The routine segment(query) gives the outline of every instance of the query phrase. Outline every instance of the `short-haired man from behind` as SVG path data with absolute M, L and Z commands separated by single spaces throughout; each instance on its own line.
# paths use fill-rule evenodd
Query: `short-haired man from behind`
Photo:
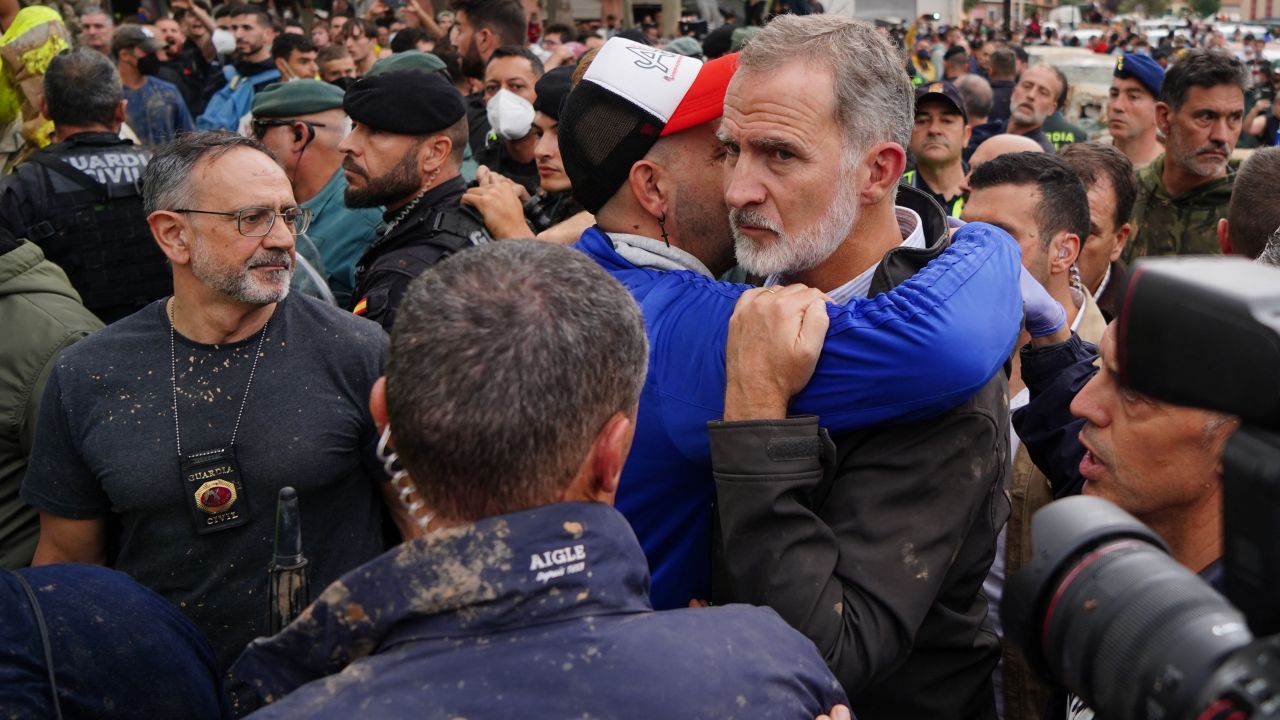
M 1218 254 L 1217 226 L 1230 201 L 1235 173 L 1229 161 L 1239 138 L 1244 110 L 1244 88 L 1248 79 L 1243 63 L 1226 52 L 1192 49 L 1167 71 L 1156 108 L 1156 125 L 1165 139 L 1165 153 L 1138 172 L 1139 194 L 1133 219 L 1136 230 L 1122 255 L 1127 264 L 1144 255 Z
M 275 35 L 272 17 L 261 5 L 236 5 L 227 12 L 236 44 L 236 62 L 223 68 L 222 83 L 211 96 L 204 111 L 197 119 L 197 127 L 203 130 L 221 129 L 234 131 L 238 129 L 242 118 L 249 113 L 254 93 L 282 77 L 270 52 Z
M 29 564 L 35 551 L 39 526 L 37 512 L 20 499 L 19 490 L 33 444 L 40 400 L 50 371 L 60 351 L 102 326 L 102 322 L 85 309 L 62 270 L 46 259 L 39 247 L 0 228 L 0 326 L 5 327 L 5 341 L 0 347 L 0 413 L 11 419 L 0 426 L 0 568 L 15 570 Z
M 369 404 L 408 476 L 434 514 L 429 533 L 347 574 L 280 634 L 254 642 L 232 671 L 272 702 L 254 717 L 347 718 L 376 702 L 379 718 L 420 718 L 428 701 L 434 715 L 480 717 L 493 712 L 496 693 L 531 717 L 715 717 L 740 707 L 781 718 L 810 719 L 845 699 L 813 645 L 768 611 L 744 606 L 653 612 L 647 596 L 648 566 L 628 523 L 611 507 L 632 439 L 648 355 L 643 320 L 629 293 L 586 256 L 545 242 L 498 242 L 449 259 L 411 283 L 393 331 L 387 375 L 375 388 Z
M 121 80 L 108 56 L 82 48 L 53 57 L 44 78 L 43 112 L 54 121 L 56 143 L 34 153 L 0 184 L 0 221 L 7 230 L 40 246 L 47 259 L 63 268 L 87 309 L 109 324 L 172 292 L 172 278 L 163 253 L 156 246 L 148 228 L 138 183 L 150 159 L 150 153 L 117 135 L 126 115 Z
M 1004 121 L 1009 118 L 1011 106 L 1011 98 L 1017 76 L 1017 57 L 1012 49 L 1005 47 L 1001 47 L 992 51 L 989 58 L 989 75 L 988 79 L 992 87 L 993 101 L 989 121 Z
M 1280 185 L 1280 148 L 1270 147 L 1256 150 L 1242 165 L 1238 172 L 1227 214 L 1218 224 L 1218 237 L 1222 253 L 1257 259 L 1280 228 L 1280 205 L 1272 201 L 1272 190 Z
M 1089 235 L 1083 242 L 1077 263 L 1082 284 L 1091 293 L 1107 322 L 1115 317 L 1127 279 L 1127 268 L 1119 259 L 1132 231 L 1131 217 L 1137 194 L 1137 186 L 1132 163 L 1116 148 L 1095 143 L 1077 144 L 1064 148 L 1060 156 L 1084 183 L 1088 194 L 1090 221 Z
M 460 173 L 468 132 L 462 96 L 440 73 L 417 70 L 397 70 L 383 73 L 376 72 L 358 80 L 344 96 L 344 107 L 354 126 L 338 147 L 346 155 L 343 164 L 348 184 L 344 197 L 347 208 L 385 208 L 383 228 L 357 264 L 351 310 L 390 331 L 401 298 L 410 281 L 447 256 L 490 241 L 482 221 L 459 203 L 467 187 Z
M 963 98 L 949 82 L 939 81 L 918 86 L 915 95 L 915 115 L 910 144 L 910 150 L 916 166 L 903 174 L 903 182 L 931 195 L 950 217 L 959 217 L 963 209 L 964 199 L 963 185 L 968 169 L 961 156 L 968 143 L 971 130 Z
M 969 119 L 969 127 L 973 127 L 987 123 L 992 109 L 993 97 L 992 89 L 989 82 L 977 73 L 969 73 L 958 79 L 954 85 L 964 102 L 964 106 Z
M 1115 147 L 1127 156 L 1136 168 L 1141 169 L 1164 152 L 1164 146 L 1157 135 L 1156 118 L 1156 104 L 1161 93 L 1165 72 L 1156 61 L 1142 55 L 1127 53 L 1117 57 L 1107 107 L 1108 127 Z
M 356 263 L 375 238 L 381 214 L 377 208 L 346 208 L 343 197 L 348 186 L 342 166 L 344 156 L 339 147 L 351 124 L 342 106 L 344 93 L 334 85 L 314 80 L 297 80 L 270 86 L 254 97 L 252 132 L 281 161 L 300 206 L 312 211 L 312 220 L 306 236 L 318 250 L 327 284 L 340 308 L 349 308 Z
M 1023 263 L 1032 277 L 1065 311 L 1065 325 L 1090 342 L 1099 341 L 1107 322 L 1088 292 L 1073 281 L 1072 270 L 1090 227 L 1090 207 L 1085 185 L 1062 158 L 1043 153 L 1027 152 L 1002 155 L 975 168 L 970 178 L 970 194 L 965 209 L 965 219 L 988 222 L 1006 228 L 1021 244 Z M 1031 557 L 1030 523 L 1033 513 L 1053 499 L 1048 479 L 1036 468 L 1017 435 L 1011 436 L 1012 471 L 1006 489 L 1012 505 L 1008 523 L 999 536 L 996 559 L 984 585 L 998 633 L 1004 636 L 998 609 L 1006 579 L 1022 568 Z M 994 675 L 1002 717 L 1017 718 L 1035 717 L 1044 706 L 1048 693 L 1012 642 L 1004 642 L 1002 668 Z M 1019 357 L 1014 357 L 1008 387 L 1010 410 L 1025 406 L 1031 397 L 1020 371 Z M 1030 338 L 1024 333 L 1022 343 Z

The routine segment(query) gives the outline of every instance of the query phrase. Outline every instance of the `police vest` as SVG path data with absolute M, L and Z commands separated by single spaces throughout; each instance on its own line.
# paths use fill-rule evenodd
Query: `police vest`
M 29 239 L 41 247 L 48 259 L 63 268 L 87 309 L 108 323 L 137 311 L 149 303 L 172 293 L 172 274 L 146 223 L 140 181 L 150 154 L 127 144 L 93 148 L 79 147 L 64 155 L 41 150 L 28 157 L 28 163 L 40 168 L 40 188 L 30 188 L 32 200 L 42 200 L 43 218 L 28 227 Z
M 444 208 L 432 208 L 429 212 L 417 214 L 377 239 L 370 246 L 355 268 L 355 289 L 352 296 L 354 314 L 376 319 L 392 309 L 385 287 L 379 287 L 378 273 L 385 272 L 414 279 L 444 259 L 466 248 L 485 243 L 492 239 L 480 218 L 469 207 Z M 379 267 L 379 260 L 395 252 L 395 262 Z

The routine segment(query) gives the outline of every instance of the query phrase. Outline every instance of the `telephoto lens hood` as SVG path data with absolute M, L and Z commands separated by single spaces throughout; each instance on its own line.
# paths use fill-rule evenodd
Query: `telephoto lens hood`
M 1056 500 L 1037 512 L 1032 521 L 1032 560 L 1009 581 L 1002 605 L 1005 630 L 1044 677 L 1078 696 L 1102 718 L 1198 718 L 1202 696 L 1222 683 L 1217 668 L 1253 640 L 1242 613 L 1200 577 L 1177 562 L 1156 534 L 1124 511 L 1099 497 L 1078 496 Z
M 1073 568 L 1080 557 L 1109 541 L 1124 539 L 1136 539 L 1150 544 L 1167 553 L 1168 547 L 1155 533 L 1133 517 L 1110 502 L 1089 496 L 1072 496 L 1053 501 L 1034 514 L 1031 529 L 1032 557 L 1023 569 L 1010 578 L 1000 607 L 1003 627 L 1007 635 L 1022 648 L 1033 667 L 1042 674 L 1047 673 L 1041 638 L 1043 621 L 1054 591 L 1060 586 L 1059 579 Z

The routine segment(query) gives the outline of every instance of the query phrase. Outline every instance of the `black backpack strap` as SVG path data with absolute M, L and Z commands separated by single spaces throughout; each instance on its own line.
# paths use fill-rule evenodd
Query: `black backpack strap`
M 85 173 L 75 168 L 54 154 L 47 152 L 36 152 L 28 157 L 28 162 L 33 162 L 73 182 L 83 188 L 93 193 L 100 202 L 116 199 L 132 197 L 141 194 L 140 189 L 136 184 L 122 192 L 115 190 L 115 186 L 108 185 L 98 182 Z
M 44 615 L 35 593 L 33 589 L 28 582 L 20 573 L 12 572 L 11 574 L 18 582 L 25 592 L 33 612 L 41 639 L 50 690 L 56 720 L 62 720 L 63 716 L 61 711 L 55 674 L 51 642 Z

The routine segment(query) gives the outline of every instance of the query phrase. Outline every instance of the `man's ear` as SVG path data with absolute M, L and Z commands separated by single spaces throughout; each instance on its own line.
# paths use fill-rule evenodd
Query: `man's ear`
M 127 120 L 127 100 L 122 99 L 115 109 L 113 116 L 113 127 L 115 132 L 118 133 L 121 127 Z M 46 113 L 44 117 L 49 117 Z
M 370 390 L 369 406 L 371 415 L 379 433 L 384 432 L 389 424 L 386 390 L 386 376 L 380 376 Z
M 1049 250 L 1049 264 L 1051 273 L 1058 273 L 1067 272 L 1076 261 L 1080 250 L 1080 241 L 1079 236 L 1073 233 L 1060 233 L 1051 243 Z
M 1225 255 L 1231 255 L 1232 251 L 1229 236 L 1229 222 L 1227 218 L 1221 218 L 1217 226 L 1217 236 L 1221 251 Z
M 1132 233 L 1133 227 L 1131 223 L 1125 223 L 1117 233 L 1117 238 L 1116 242 L 1109 259 L 1113 262 L 1119 259 Z
M 1168 137 L 1170 128 L 1172 114 L 1172 110 L 1167 103 L 1158 101 L 1155 105 L 1155 115 L 1157 131 L 1165 137 Z
M 428 175 L 433 171 L 442 166 L 449 157 L 453 149 L 452 142 L 448 136 L 442 134 L 431 137 L 424 143 L 421 158 L 424 174 Z
M 487 28 L 479 28 L 474 31 L 473 42 L 478 52 L 482 57 L 490 54 L 492 50 L 496 49 L 497 38 L 491 29 Z
M 634 424 L 630 416 L 620 411 L 610 417 L 597 435 L 588 454 L 575 476 L 562 494 L 561 500 L 567 502 L 599 502 L 613 505 L 622 471 L 629 453 L 634 432 Z
M 899 144 L 890 142 L 875 145 L 863 155 L 863 163 L 869 172 L 867 182 L 860 188 L 859 197 L 860 203 L 865 206 L 876 205 L 895 189 L 905 169 L 906 163 L 906 152 Z
M 663 168 L 648 160 L 641 160 L 633 164 L 627 180 L 633 195 L 640 206 L 650 215 L 655 218 L 660 217 L 668 211 L 667 203 L 668 200 L 663 182 L 664 176 Z
M 48 118 L 49 114 L 47 99 L 42 92 L 37 101 L 39 112 L 43 117 Z
M 152 213 L 147 217 L 147 222 L 158 245 L 173 266 L 184 266 L 190 263 L 191 253 L 190 243 L 194 238 L 185 218 L 181 214 L 169 211 L 160 210 Z
M 280 74 L 281 78 L 287 79 L 291 76 L 291 72 L 284 58 L 275 58 L 274 63 L 277 70 Z

